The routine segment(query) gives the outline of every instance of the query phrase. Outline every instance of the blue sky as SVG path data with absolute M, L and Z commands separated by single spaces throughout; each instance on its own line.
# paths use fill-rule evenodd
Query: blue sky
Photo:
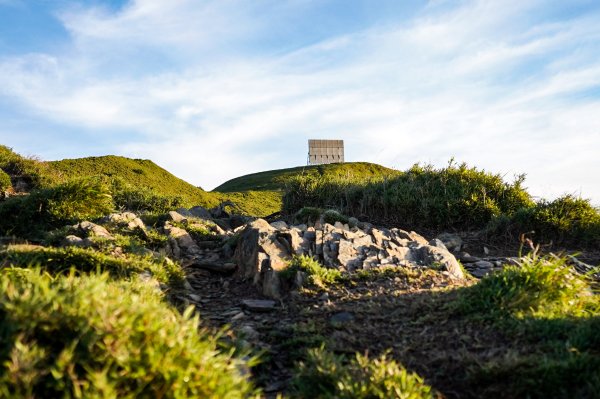
M 50 160 L 94 155 L 113 154 L 150 159 L 188 181 L 209 189 L 232 177 L 263 170 L 304 165 L 308 138 L 345 139 L 348 161 L 371 161 L 402 170 L 417 162 L 444 166 L 451 158 L 507 176 L 526 172 L 526 184 L 534 195 L 552 198 L 569 192 L 600 202 L 600 3 L 595 0 L 462 0 L 401 1 L 383 0 L 138 0 L 132 1 L 0 0 L 0 142 L 20 152 Z

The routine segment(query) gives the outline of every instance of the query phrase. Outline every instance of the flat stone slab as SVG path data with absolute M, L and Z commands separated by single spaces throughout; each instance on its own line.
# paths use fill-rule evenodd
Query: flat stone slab
M 276 306 L 276 302 L 272 300 L 261 300 L 247 299 L 242 301 L 242 306 L 251 311 L 258 312 L 268 312 L 274 310 Z

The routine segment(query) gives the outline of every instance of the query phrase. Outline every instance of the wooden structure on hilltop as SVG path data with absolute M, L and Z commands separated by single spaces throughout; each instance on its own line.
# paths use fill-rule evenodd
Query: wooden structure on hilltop
M 312 139 L 308 141 L 309 150 L 308 155 L 308 164 L 313 165 L 335 163 L 344 163 L 344 144 L 343 140 L 314 140 Z

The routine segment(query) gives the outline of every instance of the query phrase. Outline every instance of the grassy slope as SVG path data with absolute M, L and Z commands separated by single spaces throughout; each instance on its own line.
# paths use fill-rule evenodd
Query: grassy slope
M 59 179 L 63 181 L 82 176 L 104 175 L 110 177 L 117 177 L 134 186 L 147 188 L 163 195 L 176 196 L 181 196 L 187 205 L 199 205 L 214 206 L 218 204 L 219 200 L 216 196 L 190 184 L 176 177 L 150 160 L 133 159 L 117 156 L 102 156 L 76 159 L 71 159 L 49 162 L 52 169 L 57 175 Z
M 251 190 L 260 191 L 275 191 L 283 189 L 287 181 L 298 175 L 311 175 L 315 176 L 319 175 L 332 178 L 339 177 L 367 178 L 397 174 L 397 171 L 375 164 L 364 162 L 353 162 L 348 163 L 306 166 L 268 171 L 251 174 L 235 178 L 228 181 L 215 188 L 214 191 L 221 192 L 235 192 Z

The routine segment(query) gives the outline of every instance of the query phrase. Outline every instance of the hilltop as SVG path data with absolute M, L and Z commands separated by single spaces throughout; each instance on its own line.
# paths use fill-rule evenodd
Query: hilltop
M 150 160 L 125 158 L 121 156 L 107 155 L 108 156 L 90 157 L 47 162 L 51 170 L 58 182 L 64 182 L 75 178 L 100 175 L 120 179 L 127 184 L 137 187 L 143 187 L 165 196 L 180 196 L 184 204 L 191 206 L 195 205 L 214 206 L 218 205 L 220 198 L 175 176 Z
M 283 190 L 287 184 L 296 177 L 301 176 L 320 176 L 324 178 L 335 179 L 345 177 L 359 180 L 364 179 L 379 178 L 397 175 L 398 171 L 376 164 L 365 162 L 350 162 L 344 163 L 305 166 L 267 171 L 245 175 L 230 180 L 215 188 L 214 191 L 221 192 L 233 192 L 250 190 L 261 191 L 276 191 Z

